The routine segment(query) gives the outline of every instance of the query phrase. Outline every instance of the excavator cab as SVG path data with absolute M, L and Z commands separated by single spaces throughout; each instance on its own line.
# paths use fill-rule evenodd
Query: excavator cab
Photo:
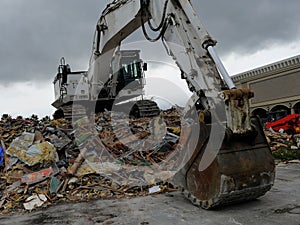
M 117 76 L 117 93 L 126 87 L 127 85 L 131 84 L 130 87 L 134 86 L 137 88 L 143 88 L 143 82 L 139 82 L 144 78 L 143 73 L 146 66 L 142 65 L 142 61 L 140 58 L 140 50 L 122 50 L 117 52 L 116 53 L 116 54 L 120 54 L 119 59 L 118 61 L 116 57 L 113 57 L 111 67 L 113 76 Z M 137 84 L 132 84 L 132 82 L 134 82 Z
M 142 61 L 140 57 L 140 50 L 117 50 L 112 60 L 111 65 L 111 72 L 113 75 L 113 80 L 116 79 L 116 91 L 115 95 L 118 95 L 118 100 L 121 101 L 130 99 L 143 95 L 143 93 L 145 82 L 145 78 L 144 71 L 147 71 L 147 64 Z M 159 115 L 160 110 L 158 106 L 154 101 L 150 100 L 142 99 L 143 100 L 134 101 L 135 103 L 131 107 L 130 111 L 130 115 L 134 117 L 151 117 Z M 126 108 L 126 103 L 122 107 Z M 117 107 L 114 108 L 117 109 Z

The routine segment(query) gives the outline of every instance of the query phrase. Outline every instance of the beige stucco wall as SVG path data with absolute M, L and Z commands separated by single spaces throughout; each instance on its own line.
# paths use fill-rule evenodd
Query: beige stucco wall
M 296 104 L 300 102 L 300 55 L 294 57 L 271 64 L 249 71 L 233 76 L 234 81 L 238 87 L 247 87 L 254 91 L 255 96 L 250 102 L 251 112 L 259 108 L 269 111 L 275 107 L 281 105 L 290 108 L 293 114 L 293 108 Z

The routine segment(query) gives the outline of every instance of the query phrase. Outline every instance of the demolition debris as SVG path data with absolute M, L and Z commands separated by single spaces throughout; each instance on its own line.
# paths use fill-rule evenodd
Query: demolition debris
M 100 198 L 119 198 L 173 191 L 177 189 L 168 180 L 174 173 L 170 170 L 156 170 L 165 159 L 170 156 L 177 146 L 181 129 L 180 116 L 175 108 L 163 112 L 157 117 L 151 118 L 127 119 L 129 123 L 120 115 L 114 115 L 114 121 L 110 112 L 99 113 L 95 117 L 95 123 L 91 123 L 93 127 L 91 131 L 86 117 L 79 119 L 72 127 L 71 122 L 64 119 L 54 120 L 47 118 L 40 120 L 35 116 L 25 119 L 21 117 L 13 118 L 7 115 L 3 115 L 0 121 L 0 137 L 1 141 L 0 154 L 0 168 L 1 172 L 0 183 L 0 209 L 2 214 L 23 210 L 30 211 L 39 207 L 46 207 L 52 204 L 63 201 L 79 201 Z
M 21 117 L 15 118 L 4 115 L 0 121 L 0 138 L 1 142 L 0 151 L 0 209 L 2 214 L 25 210 L 30 211 L 40 207 L 44 207 L 64 201 L 82 201 L 99 198 L 117 198 L 139 196 L 174 191 L 176 189 L 169 179 L 176 171 L 176 166 L 179 157 L 176 150 L 180 149 L 180 138 L 184 139 L 180 114 L 180 108 L 172 109 L 161 112 L 160 116 L 149 118 L 130 119 L 120 113 L 103 112 L 96 115 L 92 119 L 96 122 L 91 123 L 90 119 L 84 117 L 72 123 L 64 119 L 54 120 L 47 118 L 40 120 L 35 116 L 25 119 Z M 294 160 L 300 159 L 300 135 L 292 135 L 271 131 L 266 131 L 266 136 L 275 158 L 282 160 Z M 194 121 L 189 121 L 191 125 Z
M 272 151 L 275 158 L 276 159 L 281 161 L 298 160 L 300 159 L 300 134 L 290 134 L 279 132 L 269 131 L 265 131 L 266 137 Z

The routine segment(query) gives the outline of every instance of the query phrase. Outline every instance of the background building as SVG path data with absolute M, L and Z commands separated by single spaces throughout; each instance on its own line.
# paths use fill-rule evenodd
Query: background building
M 300 113 L 300 55 L 280 61 L 261 67 L 242 73 L 236 75 L 232 77 L 237 87 L 247 87 L 254 91 L 255 97 L 250 101 L 251 113 L 258 115 L 262 118 L 267 118 L 268 115 L 273 115 L 278 116 L 285 113 Z

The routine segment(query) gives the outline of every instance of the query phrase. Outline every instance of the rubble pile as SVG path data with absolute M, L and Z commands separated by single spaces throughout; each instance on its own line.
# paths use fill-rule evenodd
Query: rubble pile
M 300 158 L 300 134 L 290 134 L 278 132 L 270 131 L 265 131 L 265 134 L 268 142 L 275 158 L 276 159 L 283 161 L 295 160 L 299 160 Z
M 117 198 L 135 196 L 175 190 L 174 186 L 166 180 L 172 175 L 170 168 L 160 167 L 168 157 L 172 156 L 175 163 L 177 157 L 171 154 L 177 147 L 181 129 L 180 118 L 176 108 L 161 112 L 160 117 L 150 118 L 130 119 L 120 113 L 113 114 L 109 112 L 100 113 L 91 119 L 84 117 L 72 123 L 64 119 L 54 120 L 47 119 L 39 120 L 35 117 L 24 119 L 20 117 L 14 119 L 8 116 L 3 117 L 0 121 L 0 138 L 1 142 L 0 153 L 0 209 L 2 214 L 20 210 L 32 210 L 38 207 L 44 207 L 62 201 L 78 201 L 99 198 Z
M 175 173 L 188 149 L 182 148 L 181 144 L 188 140 L 187 138 L 195 119 L 181 120 L 180 108 L 173 108 L 162 112 L 159 116 L 151 118 L 146 117 L 137 119 L 129 118 L 124 113 L 104 112 L 91 116 L 78 118 L 72 122 L 64 119 L 52 120 L 46 117 L 40 120 L 34 115 L 30 118 L 23 119 L 22 117 L 12 118 L 7 115 L 2 117 L 0 122 L 0 213 L 3 214 L 25 209 L 29 211 L 39 207 L 45 207 L 63 201 L 83 201 L 98 198 L 119 198 L 158 193 L 177 190 L 169 180 Z M 300 135 L 291 135 L 269 131 L 265 132 L 275 158 L 283 160 L 300 159 Z

